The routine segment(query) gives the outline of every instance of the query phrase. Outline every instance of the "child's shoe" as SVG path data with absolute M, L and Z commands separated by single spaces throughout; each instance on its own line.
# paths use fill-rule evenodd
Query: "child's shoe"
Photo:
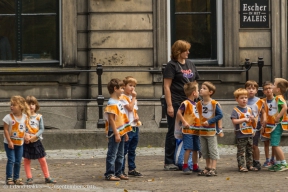
M 273 165 L 275 165 L 275 160 L 270 160 L 270 164 Z
M 122 175 L 116 176 L 122 180 L 129 180 L 129 177 L 124 175 L 125 174 L 120 174 Z
M 143 175 L 139 172 L 134 169 L 134 170 L 128 172 L 129 177 L 130 176 L 139 177 L 143 177 Z
M 191 174 L 191 169 L 190 171 L 189 167 L 185 167 L 187 168 L 182 169 L 183 173 L 188 175 Z
M 279 172 L 287 170 L 288 168 L 287 164 L 278 164 L 274 167 L 274 171 L 276 172 L 281 171 Z
M 27 185 L 33 185 L 33 178 L 28 178 L 25 183 Z
M 16 179 L 14 180 L 13 180 L 15 185 L 24 185 L 24 182 L 23 184 L 22 179 Z
M 165 164 L 164 166 L 164 170 L 167 171 L 178 171 L 179 170 L 178 166 L 177 166 L 173 164 Z
M 198 169 L 194 169 L 191 171 L 198 173 L 202 171 L 199 167 L 198 165 L 197 168 Z
M 263 165 L 263 167 L 267 168 L 271 166 L 271 164 L 269 160 L 268 161 L 266 160 Z
M 253 160 L 253 167 L 258 168 L 256 169 L 261 170 L 261 163 L 258 161 Z
M 50 177 L 47 178 L 45 178 L 45 183 L 49 183 L 56 184 L 58 182 L 56 181 Z

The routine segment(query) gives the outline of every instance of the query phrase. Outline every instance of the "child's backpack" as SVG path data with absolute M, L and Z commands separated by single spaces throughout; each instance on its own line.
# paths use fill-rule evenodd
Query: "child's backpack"
M 178 165 L 179 170 L 182 170 L 182 168 L 184 160 L 184 155 L 185 151 L 183 145 L 183 141 L 180 139 L 176 139 L 175 158 L 174 156 L 175 164 L 177 167 Z M 192 153 L 191 151 L 188 161 L 188 166 L 190 170 L 193 170 Z

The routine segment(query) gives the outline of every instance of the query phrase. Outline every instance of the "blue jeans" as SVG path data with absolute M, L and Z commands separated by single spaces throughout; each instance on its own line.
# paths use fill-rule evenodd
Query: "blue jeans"
M 20 171 L 22 157 L 23 151 L 23 145 L 21 146 L 14 145 L 14 149 L 12 149 L 8 148 L 8 144 L 4 143 L 4 147 L 6 152 L 7 159 L 6 172 L 6 180 L 9 178 L 13 178 L 13 180 L 19 179 L 19 175 Z M 13 175 L 12 177 L 12 173 L 13 171 Z
M 121 141 L 118 143 L 115 142 L 115 136 L 113 136 L 108 139 L 108 148 L 106 160 L 106 173 L 104 174 L 105 176 L 106 177 L 110 175 L 120 176 L 122 173 L 122 168 L 124 156 L 124 145 L 125 141 L 124 136 L 121 137 Z M 109 136 L 114 132 L 110 131 L 108 132 L 108 136 Z
M 124 158 L 123 162 L 122 171 L 124 174 L 125 166 L 125 157 L 128 152 L 127 160 L 128 158 L 128 165 L 129 171 L 134 170 L 136 167 L 135 163 L 135 159 L 136 153 L 135 153 L 137 146 L 139 138 L 138 136 L 139 132 L 139 128 L 137 127 L 133 127 L 133 130 L 130 132 L 128 132 L 129 139 L 126 143 L 125 141 L 124 152 Z

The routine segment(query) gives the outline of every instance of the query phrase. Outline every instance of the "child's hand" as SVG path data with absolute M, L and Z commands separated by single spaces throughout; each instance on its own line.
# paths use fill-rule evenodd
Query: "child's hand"
M 275 122 L 275 123 L 279 123 L 280 118 L 277 116 L 276 115 Z
M 205 126 L 209 126 L 209 125 L 208 121 L 204 121 L 206 122 L 203 122 L 204 127 Z
M 262 135 L 265 131 L 265 130 L 263 126 L 262 125 L 260 132 Z
M 24 139 L 25 144 L 29 144 L 30 142 L 29 143 L 30 137 L 30 135 L 26 133 Z
M 121 138 L 119 133 L 118 133 L 116 134 L 115 135 L 115 142 L 118 143 L 121 141 Z
M 250 118 L 245 118 L 244 122 L 248 122 L 246 123 L 250 122 Z
M 139 121 L 139 117 L 135 117 L 134 120 L 134 122 L 138 122 Z
M 253 115 L 249 117 L 249 118 L 251 122 L 255 122 L 255 117 Z
M 8 148 L 13 149 L 14 149 L 14 145 L 12 141 L 11 141 L 9 142 L 8 143 Z
M 137 95 L 137 94 L 134 89 L 132 92 L 132 97 L 136 97 Z
M 183 123 L 182 121 L 182 126 L 186 128 L 189 128 L 190 126 L 185 120 Z
M 129 137 L 127 133 L 125 135 L 125 142 L 129 141 Z
M 29 141 L 32 143 L 37 141 L 38 139 L 39 138 L 35 135 L 33 135 L 30 139 Z

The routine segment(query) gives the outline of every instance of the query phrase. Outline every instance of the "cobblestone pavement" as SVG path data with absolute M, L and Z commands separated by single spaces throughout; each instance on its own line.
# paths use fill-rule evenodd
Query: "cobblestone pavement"
M 180 171 L 163 171 L 164 148 L 137 148 L 137 154 L 136 161 L 137 169 L 145 176 L 142 178 L 132 178 L 131 176 L 129 181 L 112 182 L 105 181 L 103 175 L 105 171 L 105 163 L 106 149 L 72 150 L 47 150 L 47 160 L 51 176 L 59 182 L 55 185 L 44 184 L 44 179 L 38 161 L 32 161 L 31 167 L 34 179 L 34 185 L 30 186 L 14 186 L 10 187 L 5 184 L 5 168 L 7 159 L 4 151 L 0 152 L 0 183 L 2 187 L 1 191 L 44 191 L 88 191 L 123 192 L 127 191 L 132 192 L 157 191 L 200 191 L 248 191 L 287 191 L 288 171 L 280 172 L 270 172 L 266 169 L 256 172 L 241 173 L 237 171 L 236 150 L 236 146 L 225 146 L 219 145 L 219 149 L 221 157 L 217 164 L 218 176 L 214 177 L 198 177 L 194 172 L 190 175 L 185 175 Z M 25 181 L 26 175 L 22 166 L 20 175 Z M 264 152 L 263 147 L 260 146 L 261 156 L 262 163 L 264 159 Z M 204 160 L 200 158 L 200 168 L 205 166 Z M 288 151 L 288 147 L 284 146 L 283 149 L 286 154 Z

